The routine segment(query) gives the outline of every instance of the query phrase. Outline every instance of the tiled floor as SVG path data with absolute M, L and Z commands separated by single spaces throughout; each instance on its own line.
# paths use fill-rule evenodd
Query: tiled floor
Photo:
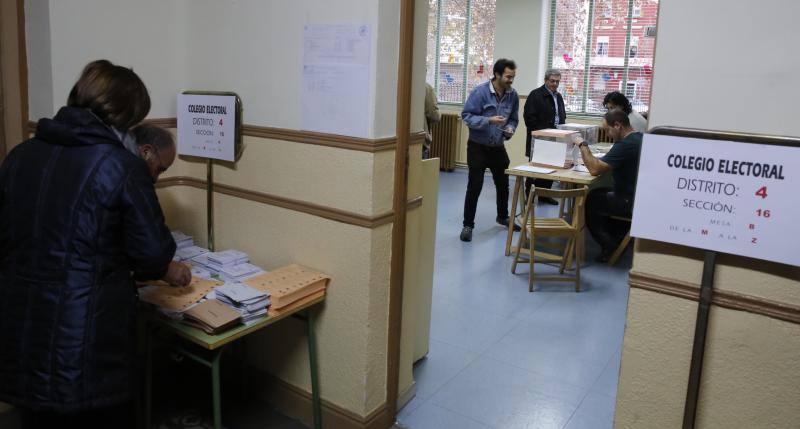
M 495 190 L 488 174 L 479 203 L 473 242 L 463 244 L 459 239 L 467 177 L 464 170 L 442 174 L 440 183 L 430 348 L 428 356 L 415 366 L 414 375 L 417 385 L 417 396 L 398 414 L 400 425 L 414 429 L 505 429 L 528 428 L 602 429 L 612 427 L 627 299 L 627 272 L 631 256 L 629 251 L 616 268 L 589 262 L 582 271 L 582 292 L 576 294 L 570 283 L 539 284 L 534 294 L 527 291 L 527 265 L 521 265 L 516 275 L 510 272 L 511 258 L 502 255 L 507 231 L 495 223 Z M 538 206 L 544 215 L 554 215 L 555 206 Z M 597 251 L 589 238 L 589 258 Z

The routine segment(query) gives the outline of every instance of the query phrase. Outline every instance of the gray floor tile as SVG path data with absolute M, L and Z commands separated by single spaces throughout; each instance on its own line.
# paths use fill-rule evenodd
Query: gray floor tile
M 483 355 L 487 357 L 532 372 L 554 378 L 561 382 L 587 389 L 591 388 L 600 376 L 611 353 L 603 357 L 579 351 L 575 345 L 565 341 L 559 341 L 563 336 L 541 336 L 542 341 L 534 340 L 525 340 L 515 337 L 505 337 Z
M 427 402 L 410 415 L 404 418 L 398 419 L 399 423 L 403 426 L 410 429 L 491 429 L 490 427 L 474 420 L 437 406 Z
M 499 340 L 519 323 L 522 319 L 510 317 L 502 317 L 481 311 L 478 305 L 466 308 L 455 303 L 448 303 L 434 302 L 431 320 L 431 331 L 429 338 L 477 353 L 481 353 Z
M 613 426 L 615 397 L 594 392 L 590 392 L 584 399 L 564 429 L 611 429 Z
M 559 380 L 533 373 L 499 362 L 485 358 L 479 358 L 441 389 L 429 402 L 496 428 L 510 429 L 515 428 L 562 428 L 577 407 L 587 390 L 565 384 Z
M 478 357 L 477 353 L 470 352 L 467 350 L 434 340 L 431 340 L 428 356 L 420 361 L 415 365 L 413 370 L 415 379 L 417 384 L 417 393 L 418 397 L 429 398 L 445 384 L 460 372 L 471 362 Z
M 601 375 L 592 387 L 591 390 L 600 393 L 615 397 L 617 392 L 618 383 L 620 368 L 620 358 L 621 354 L 619 350 L 612 357 L 606 366 Z

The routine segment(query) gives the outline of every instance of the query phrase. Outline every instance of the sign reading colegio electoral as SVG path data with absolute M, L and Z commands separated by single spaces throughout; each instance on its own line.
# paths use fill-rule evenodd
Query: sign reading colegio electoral
M 800 184 L 800 147 L 759 144 L 646 134 L 642 145 L 631 232 L 632 236 L 800 266 L 800 254 L 797 250 L 797 242 L 800 238 L 800 205 L 796 202 Z
M 178 154 L 187 155 L 230 161 L 234 161 L 237 153 L 236 143 L 238 139 L 237 131 L 237 95 L 228 93 L 224 94 L 196 94 L 185 93 L 177 95 Z

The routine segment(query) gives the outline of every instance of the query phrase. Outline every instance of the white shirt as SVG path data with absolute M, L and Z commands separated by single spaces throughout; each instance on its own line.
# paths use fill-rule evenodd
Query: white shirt
M 634 110 L 628 115 L 628 116 L 631 127 L 637 132 L 645 133 L 647 130 L 647 121 L 641 114 Z

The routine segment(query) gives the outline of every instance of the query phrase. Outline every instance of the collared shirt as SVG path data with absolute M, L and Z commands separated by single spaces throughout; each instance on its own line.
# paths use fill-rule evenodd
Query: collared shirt
M 510 129 L 511 133 L 515 131 L 518 125 L 519 96 L 513 88 L 508 89 L 499 99 L 491 80 L 477 85 L 470 94 L 462 111 L 462 119 L 469 129 L 469 140 L 488 146 L 502 146 L 506 138 L 503 131 L 505 128 Z M 494 116 L 502 116 L 506 118 L 506 123 L 501 126 L 491 124 L 488 119 Z
M 555 111 L 554 123 L 557 127 L 560 122 L 560 118 L 559 113 L 557 97 L 556 98 L 557 91 L 551 91 L 545 84 L 545 89 L 549 92 L 553 99 L 554 105 L 554 113 Z

